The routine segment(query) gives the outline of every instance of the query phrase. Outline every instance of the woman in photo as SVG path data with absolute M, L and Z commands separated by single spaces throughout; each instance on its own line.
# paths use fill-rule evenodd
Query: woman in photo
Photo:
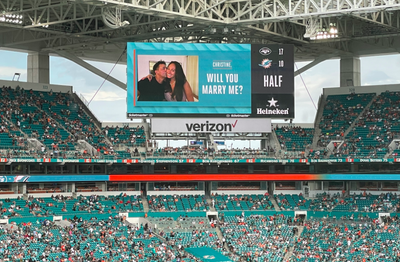
M 165 97 L 166 101 L 186 101 L 193 102 L 194 100 L 192 90 L 187 80 L 182 67 L 180 63 L 176 61 L 169 62 L 167 69 L 167 76 L 166 80 L 169 84 L 165 93 Z

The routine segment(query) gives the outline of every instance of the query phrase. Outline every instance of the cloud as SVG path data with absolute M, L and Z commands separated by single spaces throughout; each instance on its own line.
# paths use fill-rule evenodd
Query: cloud
M 80 87 L 91 88 L 97 90 L 104 80 L 103 78 L 80 66 L 66 59 L 58 57 L 51 57 L 51 68 L 56 68 L 57 70 L 51 71 L 51 80 L 53 84 L 57 84 L 74 83 L 73 87 Z M 111 76 L 119 80 L 124 83 L 126 83 L 126 65 L 116 65 L 111 74 Z M 114 64 L 106 63 L 101 63 L 97 62 L 87 61 L 90 65 L 91 64 L 108 75 Z M 105 85 L 109 85 L 118 89 L 120 89 L 106 80 Z
M 314 105 L 318 107 L 319 98 L 323 92 L 323 88 L 338 87 L 340 83 L 339 72 L 339 60 L 327 60 L 308 70 L 295 78 L 295 114 L 294 123 L 313 123 L 317 112 Z M 300 68 L 308 63 L 299 63 L 296 65 Z
M 0 66 L 0 78 L 6 80 L 12 80 L 15 73 L 20 73 L 21 75 L 19 80 L 22 81 L 26 81 L 27 77 L 27 70 L 25 69 L 14 67 Z
M 89 107 L 92 112 L 97 116 L 100 121 L 107 122 L 128 122 L 126 114 L 127 113 L 127 109 L 125 101 L 117 100 L 109 101 L 105 101 L 93 100 L 90 105 Z
M 400 62 L 399 55 L 387 55 L 378 57 L 376 56 L 369 57 L 365 57 L 361 58 L 361 85 L 377 85 L 398 84 L 400 81 L 400 76 L 398 72 L 400 71 Z
M 362 79 L 363 85 L 378 85 L 385 84 L 396 83 L 395 79 L 394 79 L 387 74 L 386 72 L 378 70 L 374 70 L 376 71 L 368 71 L 367 73 L 362 75 Z
M 125 95 L 121 95 L 115 92 L 111 91 L 102 91 L 100 90 L 93 99 L 93 101 L 116 101 L 125 100 L 126 98 L 126 93 Z M 82 93 L 81 93 L 85 98 L 88 101 L 90 101 L 95 93 L 95 92 L 86 93 L 84 92 Z

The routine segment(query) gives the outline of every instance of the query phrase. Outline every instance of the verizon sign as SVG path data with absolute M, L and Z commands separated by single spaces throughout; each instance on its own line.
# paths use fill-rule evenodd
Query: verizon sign
M 151 129 L 153 133 L 168 133 L 172 132 L 187 133 L 233 133 L 240 132 L 263 133 L 271 133 L 271 119 L 251 119 L 247 118 L 243 119 L 239 118 L 151 118 Z

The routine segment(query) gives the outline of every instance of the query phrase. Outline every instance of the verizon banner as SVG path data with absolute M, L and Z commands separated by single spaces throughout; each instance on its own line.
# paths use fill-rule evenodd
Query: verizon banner
M 271 133 L 271 119 L 227 118 L 151 118 L 151 129 L 153 133 L 173 133 L 177 132 L 184 133 L 211 133 L 215 132 L 222 133 L 235 133 L 240 132 L 263 133 Z

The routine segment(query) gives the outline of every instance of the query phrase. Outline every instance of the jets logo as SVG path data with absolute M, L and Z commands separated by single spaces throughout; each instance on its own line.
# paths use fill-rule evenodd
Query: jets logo
M 260 49 L 259 52 L 261 55 L 268 55 L 272 53 L 272 50 L 271 49 L 267 47 L 264 47 Z

